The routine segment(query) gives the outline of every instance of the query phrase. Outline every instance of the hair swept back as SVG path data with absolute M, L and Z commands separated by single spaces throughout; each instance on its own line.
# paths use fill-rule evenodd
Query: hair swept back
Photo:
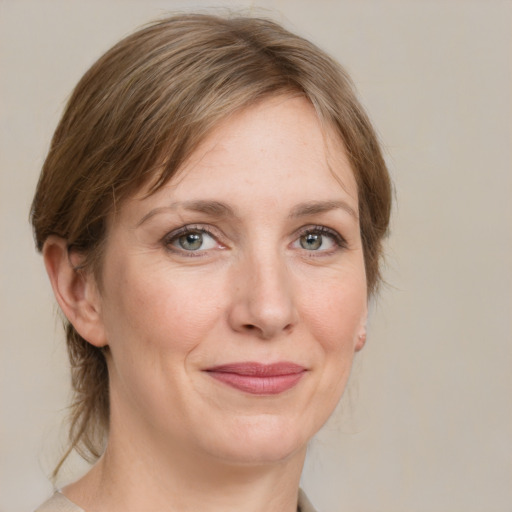
M 349 77 L 339 65 L 314 45 L 270 20 L 237 16 L 226 17 L 204 14 L 182 14 L 155 22 L 122 40 L 101 57 L 85 74 L 72 93 L 54 136 L 43 167 L 31 209 L 31 218 L 37 247 L 40 252 L 48 236 L 54 234 L 65 239 L 70 250 L 80 251 L 85 257 L 84 267 L 76 271 L 92 271 L 100 278 L 102 247 L 106 232 L 106 220 L 129 197 L 147 183 L 152 183 L 151 191 L 155 191 L 171 179 L 183 162 L 219 121 L 238 110 L 268 96 L 285 93 L 301 94 L 313 104 L 321 121 L 338 133 L 346 149 L 358 186 L 360 223 L 369 293 L 374 292 L 380 280 L 379 267 L 382 240 L 387 230 L 391 205 L 391 184 L 375 132 L 355 94 Z M 96 460 L 104 449 L 109 423 L 108 373 L 104 350 L 96 348 L 81 337 L 69 322 L 64 320 L 71 366 L 74 400 L 71 406 L 69 446 L 54 473 L 54 477 L 73 448 L 88 461 Z

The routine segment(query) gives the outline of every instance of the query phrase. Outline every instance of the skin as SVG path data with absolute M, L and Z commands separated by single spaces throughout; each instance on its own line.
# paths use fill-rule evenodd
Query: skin
M 359 226 L 356 182 L 340 140 L 322 130 L 312 105 L 300 96 L 270 98 L 232 116 L 217 127 L 199 147 L 172 181 L 148 198 L 145 189 L 125 203 L 109 224 L 100 287 L 91 274 L 72 271 L 80 255 L 67 255 L 64 241 L 51 236 L 44 248 L 45 262 L 60 306 L 81 335 L 94 345 L 110 347 L 108 359 L 111 396 L 111 429 L 106 453 L 85 477 L 64 490 L 67 496 L 89 512 L 145 510 L 215 510 L 294 511 L 307 443 L 332 413 L 345 388 L 355 353 L 364 345 L 367 310 L 366 281 Z M 222 364 L 250 361 L 269 363 L 288 361 L 306 368 L 301 378 L 293 388 L 273 395 L 249 394 L 217 380 L 204 370 Z

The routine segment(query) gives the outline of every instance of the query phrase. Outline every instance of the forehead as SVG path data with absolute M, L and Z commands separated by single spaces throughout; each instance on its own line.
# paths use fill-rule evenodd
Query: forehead
M 310 199 L 338 200 L 341 194 L 357 212 L 357 187 L 353 172 L 340 137 L 330 128 L 321 123 L 312 104 L 302 97 L 280 96 L 269 98 L 229 116 L 216 126 L 192 153 L 171 180 L 149 197 L 147 190 L 142 190 L 134 199 L 142 203 L 158 201 L 172 195 L 175 200 L 188 201 L 216 196 L 234 202 L 241 201 L 243 207 L 252 202 L 261 207 L 278 202 L 292 207 L 294 202 L 303 202 Z

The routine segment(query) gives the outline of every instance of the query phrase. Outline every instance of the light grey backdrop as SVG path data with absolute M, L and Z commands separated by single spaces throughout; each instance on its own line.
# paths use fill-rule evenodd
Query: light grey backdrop
M 512 178 L 511 166 L 512 2 L 493 0 L 401 1 L 397 0 L 216 2 L 140 1 L 1 0 L 0 5 L 0 89 L 1 96 L 0 183 L 0 372 L 1 423 L 0 438 L 0 512 L 32 510 L 51 490 L 47 477 L 57 457 L 63 433 L 60 426 L 69 394 L 67 365 L 53 300 L 40 257 L 35 254 L 27 218 L 30 201 L 47 147 L 69 92 L 89 65 L 107 48 L 136 27 L 171 10 L 218 5 L 247 8 L 250 12 L 267 14 L 309 38 L 338 58 L 352 75 L 382 139 L 396 186 L 397 199 L 388 250 L 387 285 L 373 314 L 367 347 L 359 356 L 350 389 L 339 412 L 311 446 L 302 484 L 320 511 L 423 512 L 503 512 L 512 510 Z M 80 470 L 74 462 L 63 473 L 62 484 Z

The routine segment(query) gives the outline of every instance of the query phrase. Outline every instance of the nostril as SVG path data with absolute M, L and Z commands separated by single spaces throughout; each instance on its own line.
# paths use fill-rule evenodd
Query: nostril
M 285 332 L 291 332 L 293 328 L 293 326 L 291 322 L 290 324 L 286 325 L 284 329 Z

